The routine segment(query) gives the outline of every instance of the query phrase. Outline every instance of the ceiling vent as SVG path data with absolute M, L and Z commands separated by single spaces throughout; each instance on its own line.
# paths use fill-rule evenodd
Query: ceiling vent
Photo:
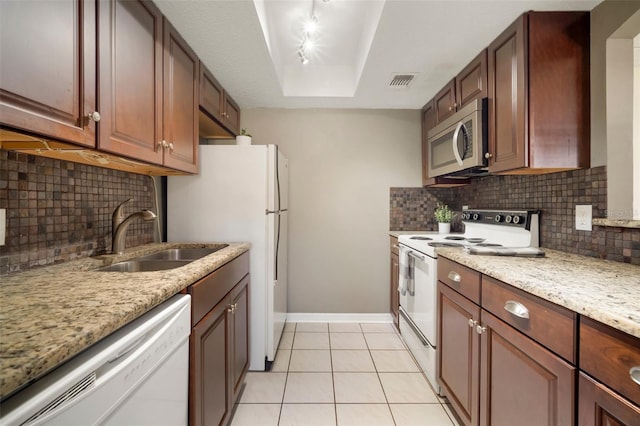
M 397 74 L 393 74 L 389 83 L 387 87 L 394 89 L 401 89 L 409 87 L 418 73 L 399 73 Z

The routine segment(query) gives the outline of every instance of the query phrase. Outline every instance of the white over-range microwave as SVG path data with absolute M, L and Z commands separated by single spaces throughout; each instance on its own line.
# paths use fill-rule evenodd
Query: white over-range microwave
M 428 177 L 435 177 L 444 175 L 459 176 L 475 176 L 487 173 L 487 160 L 485 156 L 487 151 L 488 131 L 488 115 L 487 98 L 478 99 L 467 105 L 429 131 L 427 136 L 428 146 Z

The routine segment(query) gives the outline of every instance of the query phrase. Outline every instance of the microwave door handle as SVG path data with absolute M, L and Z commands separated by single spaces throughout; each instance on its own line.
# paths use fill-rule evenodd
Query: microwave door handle
M 452 147 L 455 158 L 459 166 L 463 166 L 463 160 L 458 150 L 457 143 L 459 133 L 464 126 L 464 122 L 459 122 L 457 125 L 455 130 L 453 134 L 452 143 Z

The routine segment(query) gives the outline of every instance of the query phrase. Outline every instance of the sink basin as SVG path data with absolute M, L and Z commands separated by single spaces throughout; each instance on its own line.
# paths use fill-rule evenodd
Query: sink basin
M 97 269 L 96 271 L 109 272 L 148 272 L 166 270 L 177 268 L 185 265 L 191 262 L 190 260 L 169 260 L 147 259 L 136 259 L 128 261 L 121 262 Z
M 191 261 L 196 260 L 229 246 L 226 244 L 222 244 L 213 248 L 183 248 L 169 249 L 165 250 L 145 256 L 139 259 L 145 260 L 149 259 L 168 260 L 187 260 Z

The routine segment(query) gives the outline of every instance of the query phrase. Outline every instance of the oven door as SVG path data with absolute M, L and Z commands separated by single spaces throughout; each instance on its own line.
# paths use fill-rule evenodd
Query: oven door
M 436 341 L 436 263 L 436 259 L 430 257 L 416 251 L 410 250 L 408 254 L 412 260 L 410 270 L 411 278 L 408 283 L 406 295 L 400 297 L 400 310 L 409 325 L 414 328 L 418 336 L 425 339 L 423 343 L 435 349 Z

